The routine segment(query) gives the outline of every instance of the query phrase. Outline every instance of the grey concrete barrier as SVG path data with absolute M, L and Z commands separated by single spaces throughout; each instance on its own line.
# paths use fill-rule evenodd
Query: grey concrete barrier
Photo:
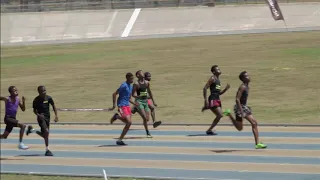
M 274 21 L 269 10 L 267 5 L 262 5 L 240 6 L 218 6 L 214 8 L 202 7 L 181 8 L 137 9 L 109 10 L 99 10 L 52 12 L 28 13 L 6 13 L 1 15 L 1 44 L 6 45 L 23 43 L 42 42 L 49 42 L 71 40 L 81 40 L 117 38 L 123 39 L 127 38 L 143 36 L 153 36 L 202 33 L 211 33 L 216 34 L 233 31 L 250 31 L 285 28 L 285 23 L 282 21 Z M 281 8 L 285 17 L 287 28 L 318 28 L 320 25 L 320 3 L 305 3 L 301 4 L 281 4 Z
M 175 7 L 201 6 L 213 6 L 216 4 L 220 5 L 237 4 L 264 4 L 266 0 L 9 0 L 1 0 L 1 13 L 24 12 L 33 12 L 56 11 L 60 11 L 83 10 L 91 10 L 114 9 L 122 9 L 145 8 Z M 278 0 L 279 3 L 305 2 L 319 2 L 319 0 Z

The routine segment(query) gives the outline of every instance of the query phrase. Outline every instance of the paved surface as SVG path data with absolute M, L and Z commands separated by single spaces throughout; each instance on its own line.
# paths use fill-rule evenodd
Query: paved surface
M 253 180 L 259 179 L 266 180 L 282 180 L 286 179 L 297 180 L 320 180 L 320 127 L 260 127 L 261 140 L 268 145 L 268 149 L 260 150 L 254 149 L 253 139 L 250 127 L 246 127 L 241 133 L 231 127 L 223 126 L 217 127 L 218 136 L 210 136 L 204 135 L 205 126 L 161 126 L 156 129 L 150 128 L 153 138 L 146 138 L 142 125 L 134 125 L 128 134 L 125 141 L 129 145 L 124 147 L 116 146 L 115 142 L 121 131 L 122 125 L 105 126 L 83 125 L 58 125 L 52 124 L 50 148 L 56 156 L 52 157 L 44 157 L 44 141 L 34 134 L 25 137 L 24 143 L 31 148 L 25 151 L 17 149 L 18 132 L 16 128 L 7 140 L 1 140 L 1 173 L 7 172 L 34 173 L 97 176 L 102 177 L 102 169 L 105 169 L 109 176 L 118 176 L 189 179 L 216 179 L 225 180 L 230 179 Z
M 274 21 L 267 4 L 256 5 L 204 7 L 176 8 L 142 9 L 137 11 L 132 9 L 120 10 L 82 11 L 60 12 L 22 13 L 7 13 L 1 15 L 1 44 L 6 45 L 59 43 L 66 42 L 78 42 L 127 39 L 136 38 L 152 38 L 186 36 L 252 33 L 300 31 L 320 30 L 320 2 L 316 3 L 286 4 L 280 4 L 282 10 L 286 20 L 287 28 L 283 21 Z

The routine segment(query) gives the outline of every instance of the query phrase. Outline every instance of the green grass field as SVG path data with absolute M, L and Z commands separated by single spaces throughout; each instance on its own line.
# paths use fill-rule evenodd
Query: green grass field
M 1 174 L 0 177 L 1 180 L 15 180 L 19 179 L 28 180 L 101 180 L 105 179 L 103 177 L 99 178 L 92 177 L 74 177 L 56 176 L 47 176 L 29 175 L 25 175 L 7 174 Z M 108 180 L 134 180 L 132 179 L 134 178 L 108 178 Z M 146 179 L 134 179 L 135 180 L 148 180 Z
M 37 85 L 46 85 L 48 93 L 53 97 L 58 108 L 108 108 L 112 106 L 111 95 L 125 79 L 125 73 L 130 72 L 135 72 L 140 69 L 151 72 L 153 76 L 152 89 L 158 106 L 157 117 L 166 123 L 210 123 L 214 117 L 209 111 L 203 113 L 199 112 L 203 104 L 202 89 L 206 81 L 210 76 L 210 67 L 214 64 L 218 64 L 222 71 L 221 79 L 223 88 L 228 82 L 232 87 L 222 96 L 223 108 L 233 108 L 235 101 L 235 95 L 240 82 L 237 75 L 244 70 L 248 71 L 252 79 L 249 103 L 257 120 L 261 123 L 298 123 L 302 124 L 313 123 L 319 124 L 320 114 L 320 100 L 319 96 L 320 88 L 320 31 L 309 32 L 215 36 L 119 41 L 112 41 L 83 44 L 47 45 L 16 47 L 1 47 L 1 96 L 8 96 L 8 85 L 14 85 L 18 87 L 21 96 L 24 95 L 27 99 L 27 112 L 18 111 L 18 119 L 27 122 L 37 122 L 32 112 L 32 102 L 37 93 Z M 60 112 L 60 122 L 109 122 L 112 112 Z M 141 122 L 140 117 L 135 114 L 133 122 Z M 4 107 L 2 103 L 1 118 L 3 118 Z M 226 118 L 223 122 L 229 122 Z

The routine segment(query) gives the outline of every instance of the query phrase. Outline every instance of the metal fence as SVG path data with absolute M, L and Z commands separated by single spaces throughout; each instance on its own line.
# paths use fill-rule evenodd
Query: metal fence
M 1 13 L 24 12 L 31 12 L 54 11 L 59 11 L 82 10 L 121 9 L 142 8 L 157 8 L 162 7 L 203 6 L 209 6 L 235 4 L 258 4 L 265 3 L 265 0 L 1 0 Z M 320 2 L 320 0 L 277 0 L 281 3 L 302 2 Z

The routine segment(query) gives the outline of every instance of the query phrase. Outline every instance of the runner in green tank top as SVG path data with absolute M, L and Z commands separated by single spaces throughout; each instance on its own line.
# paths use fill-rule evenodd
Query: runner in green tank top
M 150 94 L 151 93 L 151 89 L 150 92 L 150 93 L 148 91 L 148 105 L 150 110 L 150 114 L 153 121 L 153 127 L 156 128 L 162 124 L 162 121 L 156 121 L 155 111 L 155 107 L 157 107 L 157 103 L 156 105 L 153 94 Z M 149 88 L 150 90 L 151 88 L 150 82 L 151 80 L 151 73 L 149 72 L 145 72 L 144 75 L 145 81 L 146 79 L 149 83 Z M 133 107 L 132 110 L 132 114 L 134 114 L 139 111 L 138 110 L 137 107 Z
M 142 118 L 143 119 L 143 123 L 146 131 L 147 137 L 152 137 L 148 129 L 148 123 L 150 115 L 150 109 L 148 105 L 148 94 L 152 94 L 150 89 L 149 86 L 149 82 L 145 80 L 143 71 L 141 70 L 140 70 L 136 72 L 136 76 L 138 79 L 138 81 L 134 83 L 133 88 L 132 95 L 135 99 L 135 101 L 139 104 L 138 108 L 138 112 Z

